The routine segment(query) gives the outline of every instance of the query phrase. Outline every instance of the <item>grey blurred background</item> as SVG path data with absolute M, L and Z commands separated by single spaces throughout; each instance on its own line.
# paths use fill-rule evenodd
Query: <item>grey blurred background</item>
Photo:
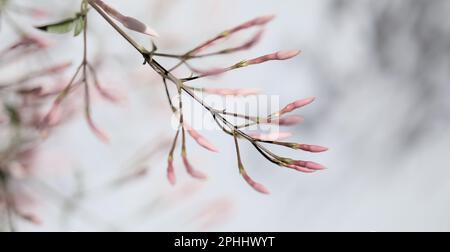
M 216 131 L 202 132 L 221 149 L 219 154 L 210 154 L 194 145 L 189 145 L 191 159 L 196 166 L 209 174 L 208 182 L 196 182 L 183 174 L 181 162 L 176 163 L 180 183 L 195 183 L 202 187 L 191 197 L 183 201 L 184 195 L 176 200 L 176 207 L 159 211 L 146 206 L 165 193 L 174 193 L 183 186 L 170 187 L 165 176 L 165 149 L 149 164 L 152 168 L 150 176 L 115 193 L 83 198 L 70 214 L 61 214 L 62 206 L 45 199 L 38 212 L 45 221 L 40 227 L 22 223 L 23 230 L 59 230 L 194 231 L 198 230 L 219 231 L 450 231 L 450 123 L 450 55 L 450 0 L 286 0 L 282 1 L 266 0 L 199 0 L 129 1 L 107 0 L 125 13 L 140 18 L 158 30 L 161 36 L 157 41 L 160 51 L 181 53 L 225 29 L 259 15 L 276 14 L 278 18 L 269 25 L 262 42 L 253 50 L 213 61 L 215 65 L 227 65 L 239 60 L 283 49 L 300 48 L 303 55 L 289 62 L 271 63 L 245 69 L 209 81 L 211 86 L 257 87 L 272 95 L 279 95 L 283 104 L 299 98 L 317 96 L 317 101 L 300 112 L 307 120 L 294 128 L 296 140 L 331 147 L 327 153 L 313 155 L 281 150 L 290 155 L 323 163 L 328 169 L 323 172 L 307 175 L 275 167 L 264 159 L 248 144 L 242 144 L 244 163 L 254 178 L 271 189 L 271 196 L 259 195 L 246 185 L 238 174 L 232 139 Z M 128 103 L 119 107 L 100 102 L 94 105 L 95 120 L 113 137 L 110 146 L 102 145 L 91 135 L 81 116 L 46 142 L 47 149 L 57 149 L 69 157 L 75 169 L 50 179 L 49 184 L 63 194 L 72 195 L 73 185 L 81 181 L 87 188 L 94 188 L 113 175 L 121 172 L 131 156 L 143 146 L 151 146 L 171 137 L 173 133 L 161 83 L 149 69 L 141 65 L 141 59 L 97 14 L 90 13 L 91 57 L 107 59 L 99 71 L 103 79 L 127 93 Z M 224 221 L 207 228 L 200 228 L 194 216 L 200 206 L 213 206 L 216 199 L 224 199 L 231 208 L 226 210 L 229 215 L 216 217 Z M 63 43 L 53 55 L 53 59 L 80 60 L 80 40 L 51 35 L 52 39 Z M 47 1 L 22 1 L 46 8 L 54 14 L 52 21 L 76 10 L 79 2 Z M 148 45 L 146 38 L 135 36 Z

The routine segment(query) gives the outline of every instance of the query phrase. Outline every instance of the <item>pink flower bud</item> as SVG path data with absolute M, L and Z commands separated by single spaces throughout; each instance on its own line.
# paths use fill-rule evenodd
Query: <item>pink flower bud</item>
M 104 143 L 107 144 L 109 143 L 109 136 L 102 130 L 97 127 L 93 121 L 90 115 L 89 115 L 86 117 L 89 127 L 94 134 Z
M 277 60 L 286 60 L 294 57 L 300 54 L 301 51 L 299 50 L 289 50 L 287 51 L 280 51 L 275 54 Z
M 328 148 L 316 145 L 299 144 L 298 149 L 300 149 L 306 151 L 315 153 L 324 152 L 328 150 Z
M 40 225 L 42 224 L 42 220 L 37 216 L 33 214 L 29 213 L 27 213 L 16 210 L 16 214 L 17 214 L 22 218 L 27 221 L 35 225 Z
M 246 64 L 249 65 L 260 64 L 268 61 L 277 60 L 286 60 L 296 56 L 301 52 L 298 50 L 290 50 L 288 51 L 281 51 L 274 53 L 266 55 L 246 61 Z
M 65 62 L 67 63 L 63 63 L 56 65 L 55 65 L 44 70 L 44 74 L 55 74 L 60 73 L 64 71 L 72 65 L 72 63 L 70 62 Z
M 273 20 L 276 16 L 273 14 L 271 15 L 267 15 L 258 17 L 253 20 L 254 25 L 264 25 Z
M 266 24 L 271 21 L 275 17 L 272 15 L 268 15 L 253 19 L 235 27 L 226 31 L 211 39 L 205 42 L 198 46 L 189 53 L 190 56 L 196 55 L 202 51 L 214 45 L 218 41 L 227 37 L 242 30 L 251 28 L 257 26 L 262 26 Z M 241 47 L 236 48 L 232 51 L 242 50 L 253 45 L 258 41 L 261 34 L 257 34 L 252 41 L 245 45 Z
M 43 49 L 48 48 L 51 44 L 49 41 L 39 37 L 26 35 L 27 36 L 24 36 L 17 42 L 8 48 L 8 50 L 12 50 L 16 49 L 20 47 L 24 47 L 35 46 L 41 49 Z
M 205 70 L 195 69 L 197 68 L 192 68 L 192 70 L 200 74 L 202 76 L 200 77 L 217 76 L 222 74 L 228 71 L 227 70 L 226 68 L 214 68 Z
M 185 123 L 184 126 L 189 134 L 198 144 L 204 148 L 213 152 L 218 152 L 217 148 L 211 144 L 208 140 L 201 135 L 194 129 L 189 126 Z
M 303 122 L 304 120 L 304 118 L 300 116 L 287 116 L 280 118 L 278 120 L 271 122 L 273 123 L 284 126 L 289 126 L 298 124 Z
M 43 87 L 41 86 L 37 86 L 39 87 L 27 88 L 22 88 L 17 90 L 16 92 L 21 95 L 36 96 L 40 96 L 43 92 Z
M 140 21 L 132 17 L 123 15 L 118 11 L 112 7 L 100 0 L 95 0 L 96 4 L 100 7 L 107 13 L 119 22 L 129 29 L 138 32 L 148 35 L 158 37 L 159 35 L 152 29 Z
M 174 172 L 173 159 L 171 158 L 169 158 L 168 163 L 167 172 L 167 176 L 168 180 L 171 185 L 175 185 L 176 181 L 175 173 Z
M 32 8 L 31 10 L 31 14 L 33 18 L 45 18 L 49 16 L 47 11 L 43 9 L 36 8 Z
M 295 167 L 296 166 L 303 167 L 312 170 L 322 170 L 327 169 L 322 165 L 314 162 L 308 161 L 298 160 L 294 162 Z
M 269 190 L 263 185 L 256 182 L 251 179 L 245 171 L 241 173 L 245 181 L 254 189 L 259 192 L 263 194 L 270 194 Z
M 40 127 L 42 129 L 51 126 L 55 125 L 60 121 L 61 117 L 61 100 L 59 99 L 57 99 L 53 104 L 50 110 L 44 117 L 42 120 Z
M 261 30 L 257 32 L 257 33 L 241 46 L 235 48 L 229 51 L 231 52 L 235 52 L 241 50 L 246 50 L 251 48 L 258 43 L 261 39 L 264 32 L 264 30 Z
M 248 134 L 252 137 L 263 141 L 277 141 L 286 139 L 292 136 L 293 134 L 289 132 L 271 132 L 273 133 L 265 134 L 260 133 Z
M 104 88 L 103 86 L 96 82 L 95 83 L 95 87 L 97 91 L 100 95 L 102 97 L 110 102 L 115 103 L 120 103 L 125 101 L 126 99 L 127 98 L 123 95 L 119 94 L 119 91 Z
M 246 64 L 249 65 L 260 64 L 270 60 L 274 60 L 274 54 L 270 54 L 272 55 L 266 55 L 256 58 L 246 61 Z
M 304 167 L 293 164 L 292 165 L 288 165 L 287 167 L 298 171 L 300 172 L 307 173 L 313 173 L 317 171 L 315 170 L 314 170 Z
M 309 98 L 308 98 L 301 100 L 296 101 L 289 104 L 284 107 L 279 113 L 282 114 L 288 113 L 305 106 L 308 105 L 314 101 L 316 99 L 313 97 Z
M 127 16 L 119 20 L 124 26 L 131 30 L 145 34 L 151 36 L 155 37 L 159 37 L 159 34 L 154 30 L 138 20 L 132 17 Z
M 229 31 L 229 33 L 233 33 L 256 26 L 261 26 L 266 24 L 271 21 L 275 18 L 275 15 L 268 15 L 264 16 L 258 17 L 244 23 L 233 28 Z
M 187 172 L 188 172 L 188 174 L 195 178 L 200 179 L 205 179 L 208 177 L 203 172 L 196 170 L 193 168 L 185 155 L 183 155 L 182 159 Z

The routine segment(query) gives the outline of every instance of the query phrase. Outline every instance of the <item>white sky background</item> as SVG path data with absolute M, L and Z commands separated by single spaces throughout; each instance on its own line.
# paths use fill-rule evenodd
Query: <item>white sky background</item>
M 157 41 L 160 51 L 181 53 L 221 31 L 258 15 L 277 13 L 277 19 L 269 25 L 262 42 L 253 50 L 233 56 L 216 58 L 207 62 L 219 66 L 282 49 L 300 48 L 303 52 L 301 56 L 291 61 L 270 63 L 237 71 L 216 79 L 199 82 L 216 87 L 259 87 L 269 94 L 279 95 L 282 104 L 301 98 L 316 96 L 317 101 L 300 112 L 306 119 L 305 123 L 294 128 L 296 140 L 330 147 L 330 152 L 313 155 L 287 151 L 287 154 L 323 163 L 329 169 L 315 174 L 301 174 L 274 166 L 264 159 L 248 144 L 241 144 L 244 163 L 254 179 L 266 185 L 273 194 L 265 197 L 254 192 L 238 175 L 232 139 L 219 132 L 202 132 L 221 149 L 219 154 L 211 154 L 193 144 L 189 144 L 189 151 L 193 164 L 209 174 L 209 179 L 195 197 L 164 213 L 143 215 L 132 221 L 125 217 L 149 199 L 162 193 L 177 190 L 168 185 L 165 174 L 165 151 L 153 165 L 151 176 L 121 191 L 82 202 L 82 210 L 72 215 L 64 227 L 53 217 L 60 210 L 47 204 L 39 210 L 45 222 L 39 227 L 22 224 L 24 230 L 103 230 L 81 213 L 86 210 L 126 230 L 195 231 L 199 227 L 185 220 L 198 208 L 212 199 L 225 197 L 235 204 L 233 216 L 224 223 L 209 230 L 219 231 L 387 231 L 450 230 L 450 171 L 448 151 L 450 147 L 449 106 L 449 24 L 443 21 L 450 12 L 448 1 L 428 0 L 433 7 L 425 8 L 427 1 L 354 1 L 258 0 L 235 1 L 179 0 L 175 1 L 107 0 L 122 11 L 152 25 L 162 36 Z M 172 136 L 174 132 L 170 125 L 170 116 L 160 81 L 153 79 L 149 68 L 141 65 L 142 59 L 93 11 L 90 15 L 90 57 L 99 56 L 108 61 L 100 72 L 101 79 L 128 93 L 128 103 L 121 108 L 100 101 L 94 104 L 94 118 L 113 138 L 110 146 L 101 145 L 90 133 L 81 116 L 71 124 L 59 130 L 46 144 L 47 149 L 65 153 L 84 174 L 84 182 L 88 187 L 97 185 L 120 170 L 120 166 L 139 148 Z M 81 39 L 49 35 L 64 44 L 51 56 L 55 59 L 79 61 L 81 54 Z M 60 1 L 33 1 L 34 5 L 45 7 L 58 18 L 68 14 L 60 14 L 57 9 L 70 13 L 76 10 L 76 3 L 71 7 Z M 71 190 L 72 179 L 61 176 L 50 182 L 62 192 Z M 183 165 L 179 161 L 176 165 L 179 185 L 193 180 L 185 175 Z M 424 59 L 422 45 L 429 45 L 438 51 Z M 416 35 L 428 30 L 437 31 L 426 37 L 422 44 Z M 415 22 L 418 15 L 423 15 L 425 27 Z M 443 41 L 442 51 L 435 45 L 434 40 Z M 393 21 L 392 26 L 381 24 L 382 20 Z M 434 66 L 417 73 L 426 64 Z M 374 23 L 388 31 L 376 30 Z

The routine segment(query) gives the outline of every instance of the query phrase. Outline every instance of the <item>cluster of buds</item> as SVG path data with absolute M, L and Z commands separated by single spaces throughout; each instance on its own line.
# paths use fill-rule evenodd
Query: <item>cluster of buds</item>
M 213 108 L 203 102 L 195 93 L 200 92 L 217 95 L 228 96 L 245 96 L 258 94 L 259 90 L 246 88 L 242 89 L 214 88 L 201 88 L 188 85 L 187 83 L 201 78 L 223 74 L 229 71 L 253 65 L 261 64 L 269 61 L 288 60 L 300 54 L 300 50 L 292 50 L 280 51 L 248 60 L 243 60 L 226 68 L 214 68 L 206 70 L 199 70 L 191 65 L 189 60 L 227 54 L 250 48 L 261 38 L 262 29 L 257 32 L 255 36 L 242 45 L 209 53 L 200 54 L 221 40 L 243 30 L 255 27 L 263 27 L 272 20 L 274 16 L 262 16 L 249 21 L 221 33 L 217 36 L 201 44 L 187 53 L 180 55 L 152 52 L 152 56 L 167 57 L 179 59 L 179 63 L 170 69 L 169 73 L 183 65 L 193 72 L 190 77 L 175 79 L 169 74 L 163 75 L 163 79 L 169 79 L 177 85 L 179 92 L 184 91 L 200 103 L 212 116 L 221 129 L 235 139 L 235 144 L 239 170 L 240 174 L 249 185 L 257 191 L 266 194 L 270 192 L 263 185 L 254 181 L 249 175 L 242 162 L 239 148 L 238 139 L 243 139 L 248 141 L 266 158 L 277 165 L 307 173 L 313 172 L 324 169 L 322 165 L 309 161 L 295 160 L 279 156 L 267 149 L 263 144 L 278 145 L 310 152 L 324 152 L 327 148 L 315 145 L 281 142 L 281 140 L 290 137 L 290 133 L 265 134 L 261 133 L 248 134 L 243 131 L 253 125 L 261 124 L 294 125 L 304 121 L 301 117 L 293 115 L 285 115 L 313 102 L 315 98 L 308 98 L 290 103 L 278 112 L 263 118 L 250 116 Z M 185 123 L 183 123 L 182 99 L 179 95 L 180 102 L 178 106 L 171 105 L 180 120 L 180 125 L 173 143 L 176 143 L 179 130 L 184 134 Z M 168 178 L 174 184 L 173 148 L 169 155 Z M 242 118 L 246 120 L 245 125 L 237 125 L 230 122 L 226 117 Z M 199 135 L 197 131 L 192 138 L 197 139 Z M 183 147 L 182 154 L 184 159 L 185 152 Z M 182 145 L 185 145 L 183 137 Z
M 201 92 L 227 96 L 243 96 L 254 95 L 260 91 L 253 89 L 202 88 L 190 86 L 190 82 L 207 77 L 220 75 L 234 70 L 271 61 L 279 61 L 291 59 L 299 54 L 300 50 L 283 50 L 247 60 L 242 60 L 228 67 L 199 70 L 191 64 L 190 60 L 223 55 L 227 55 L 252 48 L 261 39 L 265 26 L 275 18 L 271 15 L 259 17 L 222 32 L 183 54 L 160 53 L 152 40 L 152 50 L 148 50 L 133 39 L 119 24 L 130 30 L 154 37 L 159 36 L 153 29 L 135 18 L 123 14 L 119 11 L 101 0 L 83 0 L 80 12 L 73 18 L 54 24 L 38 27 L 45 31 L 68 32 L 75 28 L 75 36 L 84 30 L 84 59 L 71 81 L 56 99 L 52 110 L 44 121 L 48 121 L 52 114 L 71 90 L 80 85 L 84 85 L 85 89 L 86 118 L 89 125 L 95 134 L 104 141 L 108 140 L 106 135 L 94 125 L 90 113 L 89 90 L 89 80 L 88 71 L 95 76 L 93 68 L 87 63 L 86 52 L 86 29 L 88 9 L 88 4 L 98 13 L 132 46 L 142 55 L 145 61 L 153 70 L 161 76 L 171 109 L 179 120 L 177 129 L 168 155 L 167 176 L 171 184 L 176 184 L 175 169 L 173 162 L 177 143 L 181 140 L 181 149 L 180 154 L 188 174 L 195 178 L 202 179 L 206 177 L 203 173 L 194 169 L 187 159 L 186 140 L 186 132 L 201 146 L 211 151 L 218 151 L 215 147 L 195 130 L 186 124 L 184 119 L 183 102 L 183 92 L 199 103 L 207 110 L 220 128 L 234 139 L 238 163 L 239 171 L 246 182 L 256 190 L 262 193 L 268 193 L 267 189 L 262 185 L 252 180 L 242 162 L 239 147 L 238 140 L 242 139 L 251 143 L 261 155 L 276 165 L 304 172 L 314 172 L 325 168 L 321 165 L 310 161 L 296 160 L 279 156 L 268 149 L 264 144 L 277 145 L 310 152 L 322 152 L 328 149 L 324 147 L 300 143 L 292 143 L 279 141 L 289 136 L 287 134 L 269 135 L 260 134 L 254 135 L 243 132 L 252 125 L 265 124 L 294 125 L 301 122 L 302 118 L 298 116 L 286 115 L 313 102 L 314 98 L 303 99 L 289 104 L 278 112 L 264 118 L 240 114 L 214 108 L 204 102 L 196 93 Z M 248 40 L 239 45 L 232 47 L 210 52 L 204 52 L 225 39 L 250 28 L 255 28 L 259 30 Z M 173 67 L 165 67 L 156 60 L 161 57 L 179 60 Z M 181 67 L 185 67 L 192 72 L 190 76 L 184 78 L 176 76 L 174 71 Z M 168 83 L 172 83 L 176 88 L 178 102 L 172 102 Z M 227 118 L 231 117 L 245 119 L 245 124 L 241 125 L 233 124 Z M 78 72 L 82 72 L 80 81 L 76 81 Z M 95 86 L 99 89 L 97 80 Z
M 310 161 L 296 160 L 279 156 L 267 149 L 263 144 L 278 145 L 311 152 L 324 152 L 327 148 L 315 145 L 281 142 L 278 138 L 287 136 L 282 134 L 277 137 L 260 135 L 252 136 L 243 131 L 251 125 L 266 123 L 277 123 L 285 125 L 292 125 L 303 121 L 300 117 L 293 116 L 285 117 L 284 115 L 311 103 L 315 98 L 309 98 L 291 103 L 281 110 L 264 118 L 247 116 L 216 109 L 206 104 L 197 96 L 195 92 L 203 92 L 221 95 L 254 95 L 256 90 L 241 89 L 235 90 L 192 87 L 186 83 L 209 76 L 220 75 L 233 70 L 270 61 L 287 60 L 297 56 L 301 51 L 293 50 L 280 51 L 248 60 L 243 60 L 226 68 L 214 68 L 206 70 L 199 70 L 190 64 L 189 60 L 228 54 L 252 48 L 261 39 L 264 26 L 273 20 L 274 16 L 264 16 L 253 19 L 221 33 L 183 54 L 178 54 L 159 53 L 154 43 L 151 51 L 146 50 L 122 30 L 113 20 L 114 18 L 128 28 L 149 35 L 157 35 L 151 28 L 133 18 L 129 18 L 100 0 L 88 0 L 89 4 L 132 45 L 144 56 L 145 62 L 153 68 L 162 77 L 170 105 L 179 120 L 179 125 L 174 138 L 168 158 L 167 176 L 171 184 L 176 182 L 173 162 L 175 149 L 181 131 L 181 156 L 187 171 L 192 177 L 201 179 L 206 178 L 204 174 L 193 169 L 186 157 L 186 130 L 195 141 L 208 150 L 217 151 L 205 138 L 188 126 L 184 120 L 183 111 L 183 99 L 181 94 L 184 92 L 203 106 L 212 116 L 222 130 L 233 137 L 235 142 L 239 171 L 246 182 L 256 190 L 262 193 L 268 193 L 267 189 L 262 185 L 252 180 L 243 166 L 239 149 L 238 139 L 244 139 L 248 141 L 266 158 L 277 165 L 305 172 L 312 172 L 323 169 L 323 166 Z M 258 32 L 249 40 L 240 45 L 212 52 L 203 52 L 234 34 L 252 28 L 259 28 Z M 178 59 L 178 63 L 170 68 L 165 68 L 156 61 L 155 57 L 162 57 Z M 174 76 L 173 71 L 183 65 L 193 72 L 190 77 L 182 78 Z M 172 103 L 167 81 L 172 82 L 176 87 L 179 99 L 178 104 Z M 247 121 L 244 125 L 236 125 L 229 122 L 227 116 L 243 118 Z
M 83 87 L 84 99 L 84 112 L 87 124 L 96 137 L 105 143 L 109 143 L 109 135 L 97 126 L 92 117 L 91 108 L 91 88 L 93 87 L 98 94 L 107 101 L 114 103 L 119 103 L 121 98 L 109 90 L 103 87 L 95 69 L 94 65 L 90 63 L 87 57 L 87 20 L 88 6 L 86 1 L 83 1 L 79 11 L 74 18 L 67 19 L 57 23 L 36 27 L 43 31 L 59 33 L 65 33 L 75 28 L 75 36 L 83 34 L 84 56 L 82 61 L 68 83 L 55 99 L 51 108 L 41 122 L 41 129 L 47 128 L 55 118 L 59 116 L 62 104 L 69 95 L 76 92 L 81 87 Z M 127 24 L 133 28 L 140 27 L 141 29 L 143 24 L 132 18 L 123 16 L 111 8 L 109 10 L 117 20 L 126 21 Z M 100 0 L 98 4 L 103 4 Z M 146 28 L 144 31 L 148 31 Z

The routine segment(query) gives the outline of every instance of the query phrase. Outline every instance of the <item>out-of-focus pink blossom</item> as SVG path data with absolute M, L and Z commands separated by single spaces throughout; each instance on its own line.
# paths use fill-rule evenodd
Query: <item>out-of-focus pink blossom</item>
M 50 126 L 55 125 L 60 121 L 61 117 L 61 105 L 62 99 L 56 99 L 52 105 L 51 109 L 50 110 L 44 117 L 42 120 L 40 127 L 42 129 L 44 129 Z
M 49 16 L 48 12 L 46 10 L 38 8 L 32 8 L 31 10 L 31 14 L 33 18 L 45 18 Z
M 17 93 L 21 95 L 28 96 L 37 96 L 41 95 L 43 91 L 43 87 L 41 86 L 36 86 L 38 87 L 26 88 L 22 88 L 17 90 Z
M 9 47 L 9 50 L 13 50 L 18 48 L 20 47 L 24 47 L 35 46 L 42 49 L 47 48 L 52 44 L 47 40 L 40 37 L 39 37 L 27 35 L 25 36 L 24 36 L 16 43 Z
M 194 217 L 192 221 L 198 222 L 202 222 L 200 230 L 206 230 L 210 228 L 219 225 L 217 224 L 225 223 L 227 219 L 231 216 L 235 207 L 233 203 L 229 198 L 224 197 L 222 198 L 216 199 L 211 202 L 196 215 Z
M 5 207 L 7 203 L 9 207 L 14 213 L 14 214 L 23 219 L 37 225 L 41 224 L 42 222 L 40 218 L 32 212 L 37 205 L 37 200 L 36 196 L 30 191 L 26 191 L 23 189 L 17 188 L 16 190 L 12 191 L 7 195 L 0 194 L 0 207 Z
M 57 74 L 62 72 L 69 68 L 72 64 L 71 62 L 64 62 L 66 63 L 61 63 L 50 67 L 42 71 L 43 74 Z
M 119 22 L 129 29 L 141 33 L 152 36 L 156 37 L 160 36 L 154 30 L 135 18 L 121 14 L 121 13 L 112 7 L 100 0 L 96 0 L 95 3 L 100 7 L 107 13 Z
M 21 217 L 23 219 L 35 225 L 40 225 L 42 224 L 42 220 L 36 215 L 32 213 L 16 210 L 15 213 Z
M 109 137 L 106 132 L 105 132 L 96 126 L 96 125 L 93 121 L 92 117 L 89 115 L 87 115 L 86 118 L 88 125 L 91 130 L 103 143 L 108 144 L 110 140 L 109 141 Z

